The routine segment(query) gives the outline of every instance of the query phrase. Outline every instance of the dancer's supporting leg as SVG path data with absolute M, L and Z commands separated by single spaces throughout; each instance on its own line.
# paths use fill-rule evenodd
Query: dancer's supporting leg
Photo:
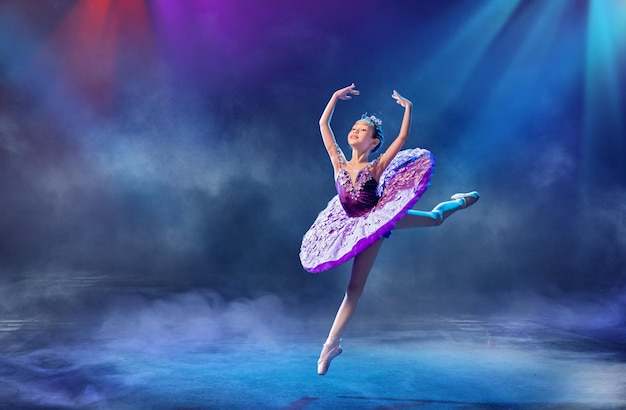
M 457 211 L 472 205 L 479 199 L 480 195 L 475 191 L 462 194 L 456 194 L 452 196 L 452 200 L 440 203 L 430 212 L 414 210 L 409 210 L 405 216 L 397 223 L 394 229 L 402 229 L 420 227 L 438 226 L 442 224 L 444 220 Z
M 318 361 L 318 374 L 323 375 L 327 373 L 331 360 L 343 352 L 340 344 L 341 338 L 348 323 L 355 311 L 370 271 L 382 243 L 383 239 L 379 240 L 354 258 L 351 275 L 347 290 L 342 303 L 339 308 L 328 337 L 324 345 Z M 473 204 L 479 199 L 479 194 L 475 191 L 470 193 L 453 195 L 451 200 L 439 204 L 430 212 L 410 210 L 398 223 L 394 229 L 434 226 L 440 225 L 445 219 L 457 211 Z
M 348 323 L 355 311 L 360 297 L 362 295 L 365 284 L 372 266 L 384 239 L 380 239 L 355 257 L 353 263 L 351 277 L 343 300 L 339 308 L 327 339 L 324 345 L 318 361 L 318 374 L 323 375 L 327 373 L 331 360 L 342 352 L 340 341 L 343 334 Z

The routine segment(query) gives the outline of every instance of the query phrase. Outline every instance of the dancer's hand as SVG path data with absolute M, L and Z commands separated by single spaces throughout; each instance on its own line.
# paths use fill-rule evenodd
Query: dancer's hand
M 393 98 L 397 101 L 396 102 L 404 108 L 406 108 L 408 106 L 412 106 L 412 102 L 407 99 L 403 97 L 395 90 L 393 90 L 392 97 Z
M 351 85 L 342 89 L 336 91 L 334 94 L 336 97 L 342 100 L 350 100 L 352 97 L 352 95 L 359 95 L 360 93 L 359 91 L 355 89 L 355 85 L 353 82 Z

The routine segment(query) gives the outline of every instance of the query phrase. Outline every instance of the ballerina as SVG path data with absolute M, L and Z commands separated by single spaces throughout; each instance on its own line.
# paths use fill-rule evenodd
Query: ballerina
M 388 237 L 394 229 L 437 226 L 454 213 L 475 203 L 480 198 L 477 191 L 452 195 L 451 200 L 439 204 L 430 212 L 411 209 L 427 188 L 434 166 L 434 158 L 428 150 L 418 148 L 401 150 L 409 136 L 412 107 L 412 103 L 394 90 L 391 96 L 405 109 L 400 130 L 385 152 L 372 161 L 368 160 L 370 155 L 379 151 L 384 141 L 381 120 L 373 115 L 363 115 L 361 119 L 357 120 L 348 134 L 348 143 L 353 151 L 349 161 L 336 142 L 330 123 L 337 102 L 359 95 L 359 91 L 352 84 L 335 92 L 323 112 L 319 122 L 322 139 L 334 169 L 335 183 L 338 194 L 318 216 L 311 227 L 304 236 L 300 252 L 300 258 L 304 268 L 313 273 L 325 271 L 354 258 L 350 279 L 346 291 L 318 360 L 318 374 L 323 375 L 327 373 L 331 361 L 343 351 L 340 342 L 348 323 L 355 311 L 370 271 L 384 238 Z

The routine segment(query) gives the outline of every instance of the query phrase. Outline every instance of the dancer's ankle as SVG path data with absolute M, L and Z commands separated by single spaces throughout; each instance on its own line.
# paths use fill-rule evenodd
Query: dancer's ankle
M 333 347 L 340 345 L 341 339 L 340 337 L 329 336 L 326 341 L 325 340 L 324 346 Z
M 467 193 L 458 193 L 451 196 L 451 200 L 452 199 L 460 203 L 462 209 L 470 206 L 477 202 L 481 195 L 476 191 L 472 191 Z

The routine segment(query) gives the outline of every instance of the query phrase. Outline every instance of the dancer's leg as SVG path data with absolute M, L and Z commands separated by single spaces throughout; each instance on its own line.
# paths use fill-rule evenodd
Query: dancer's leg
M 355 256 L 350 279 L 344 298 L 339 308 L 333 323 L 326 342 L 323 347 L 318 364 L 318 374 L 322 375 L 326 373 L 331 360 L 342 352 L 342 350 L 339 344 L 347 325 L 354 313 L 363 290 L 370 271 L 379 250 L 382 244 L 383 239 L 379 239 L 367 249 Z
M 380 239 L 355 257 L 353 263 L 351 277 L 342 303 L 339 308 L 335 319 L 329 333 L 329 340 L 337 340 L 341 338 L 349 321 L 357 307 L 359 299 L 363 292 L 364 287 L 370 271 L 379 250 L 382 244 L 383 239 Z
M 394 229 L 402 229 L 420 227 L 428 227 L 442 225 L 443 221 L 457 211 L 474 204 L 479 198 L 479 193 L 474 191 L 466 194 L 456 194 L 452 196 L 452 200 L 443 202 L 439 204 L 430 212 L 413 210 L 409 210 L 405 216 L 397 223 Z

